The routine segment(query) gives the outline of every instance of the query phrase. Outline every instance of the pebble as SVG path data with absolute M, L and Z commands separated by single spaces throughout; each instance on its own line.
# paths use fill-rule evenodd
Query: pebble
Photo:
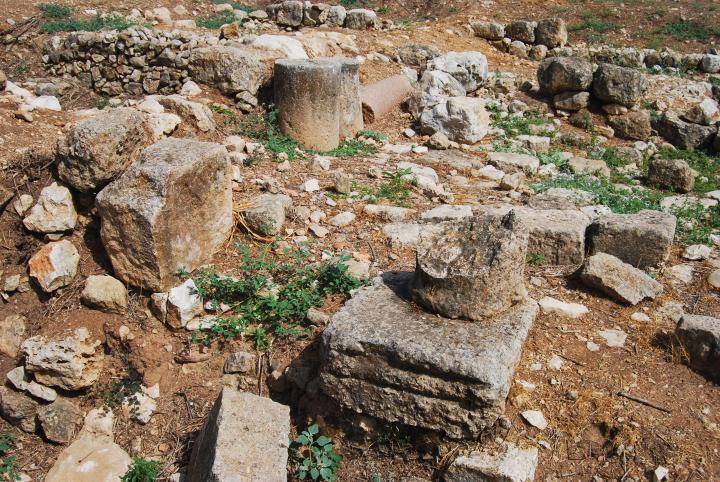
M 547 428 L 548 424 L 542 412 L 535 410 L 528 410 L 520 413 L 527 423 L 541 430 Z
M 612 329 L 610 330 L 602 330 L 598 332 L 601 337 L 605 339 L 606 343 L 609 347 L 623 347 L 627 338 L 627 334 L 621 330 Z
M 634 321 L 643 322 L 648 322 L 650 321 L 650 317 L 646 314 L 641 312 L 636 312 L 631 315 L 631 319 Z

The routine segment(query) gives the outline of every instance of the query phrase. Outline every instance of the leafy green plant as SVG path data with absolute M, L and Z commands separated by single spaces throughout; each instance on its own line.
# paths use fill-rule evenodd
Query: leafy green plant
M 98 15 L 89 20 L 82 20 L 71 18 L 57 20 L 46 22 L 41 26 L 41 30 L 47 33 L 82 31 L 119 30 L 124 30 L 135 24 L 124 17 L 119 15 L 114 15 L 104 16 Z
M 68 17 L 73 13 L 73 9 L 68 6 L 52 3 L 42 3 L 37 5 L 37 7 L 42 13 L 43 17 L 48 18 L 64 18 Z
M 249 13 L 256 9 L 252 7 L 235 1 L 225 0 L 213 0 L 213 4 L 231 4 L 234 10 L 241 10 Z
M 544 259 L 544 255 L 537 253 L 532 253 L 528 252 L 526 256 L 526 263 L 532 265 L 539 265 L 543 263 L 545 258 Z
M 718 32 L 714 32 L 709 30 L 704 26 L 696 22 L 690 21 L 679 21 L 666 24 L 656 29 L 655 33 L 663 34 L 671 36 L 677 40 L 682 41 L 690 40 L 703 41 L 707 40 L 714 35 L 718 35 Z
M 207 17 L 197 19 L 196 22 L 197 27 L 202 28 L 214 30 L 219 29 L 224 25 L 232 23 L 236 21 L 235 14 L 231 11 L 225 11 L 221 12 L 215 13 Z
M 342 460 L 342 456 L 336 453 L 331 440 L 324 436 L 319 434 L 319 428 L 317 424 L 313 424 L 303 431 L 298 436 L 292 443 L 290 448 L 291 456 L 295 464 L 297 464 L 296 474 L 299 480 L 305 480 L 309 477 L 312 480 L 319 480 L 331 482 L 337 480 L 337 471 Z
M 583 21 L 577 24 L 572 25 L 567 29 L 572 32 L 578 31 L 589 30 L 601 34 L 607 33 L 618 28 L 614 23 L 599 18 L 593 12 L 586 12 L 581 15 Z M 604 15 L 600 14 L 600 17 L 607 17 L 609 12 Z
M 374 140 L 378 142 L 383 142 L 387 140 L 387 136 L 380 132 L 367 129 L 359 131 L 358 136 L 369 138 Z
M 256 255 L 252 255 L 248 247 L 238 244 L 237 248 L 241 257 L 241 263 L 238 268 L 239 276 L 231 277 L 220 275 L 211 270 L 200 271 L 192 277 L 200 295 L 214 306 L 225 304 L 231 308 L 232 316 L 215 318 L 205 333 L 203 342 L 207 344 L 216 339 L 229 339 L 245 335 L 252 340 L 258 349 L 265 350 L 272 346 L 272 337 L 300 336 L 306 332 L 301 325 L 309 308 L 322 306 L 325 294 L 344 294 L 364 284 L 348 273 L 347 256 L 339 256 L 328 262 L 320 264 L 307 263 L 307 254 L 300 250 L 286 251 L 282 257 L 271 255 L 268 245 Z
M 367 198 L 368 202 L 375 203 L 382 199 L 401 206 L 407 206 L 411 187 L 417 183 L 409 167 L 404 169 L 397 169 L 393 172 L 387 171 L 383 173 L 385 181 L 376 189 L 365 186 L 354 186 L 361 197 Z
M 345 141 L 338 147 L 330 151 L 322 152 L 321 154 L 337 157 L 352 157 L 358 155 L 362 155 L 373 154 L 377 152 L 377 148 L 371 145 L 356 139 L 350 139 Z
M 244 135 L 252 138 L 263 144 L 265 148 L 276 155 L 281 153 L 285 153 L 289 160 L 293 160 L 297 155 L 297 150 L 301 147 L 294 139 L 281 133 L 278 124 L 278 111 L 271 106 L 267 110 L 264 115 L 254 113 L 247 116 L 240 124 L 237 130 L 238 134 Z
M 98 110 L 102 110 L 109 106 L 110 104 L 110 98 L 107 96 L 102 96 L 94 103 L 94 107 L 98 109 Z
M 509 114 L 504 116 L 494 107 L 490 107 L 491 115 L 491 126 L 505 130 L 506 137 L 515 137 L 519 135 L 524 135 L 531 134 L 530 125 L 543 125 L 549 122 L 535 113 L 529 112 L 522 114 Z M 540 132 L 539 135 L 547 135 L 554 136 L 554 133 L 546 132 Z
M 138 371 L 131 366 L 126 359 L 127 369 L 127 375 L 121 379 L 112 381 L 104 394 L 104 403 L 107 410 L 111 410 L 126 403 L 133 414 L 137 413 L 139 406 L 139 402 L 137 395 L 141 389 L 141 377 Z M 128 357 L 124 353 L 123 357 Z
M 219 104 L 211 104 L 210 107 L 211 111 L 221 114 L 223 117 L 223 121 L 224 125 L 229 126 L 237 124 L 238 120 L 236 115 L 233 111 L 226 107 Z
M 135 457 L 132 464 L 121 478 L 121 482 L 153 482 L 157 480 L 160 472 L 160 463 L 157 461 L 145 459 L 141 457 Z
M 7 453 L 14 443 L 14 437 L 8 433 L 4 433 L 0 441 L 0 456 L 2 459 L 0 462 L 0 479 L 8 481 L 20 481 L 19 467 L 15 456 L 8 456 Z

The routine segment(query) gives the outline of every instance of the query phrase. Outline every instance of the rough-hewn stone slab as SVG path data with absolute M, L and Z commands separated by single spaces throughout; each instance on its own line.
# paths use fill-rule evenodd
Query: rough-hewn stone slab
M 387 273 L 381 278 L 376 278 L 371 286 L 361 289 L 331 320 L 323 335 L 324 358 L 320 381 L 322 390 L 344 407 L 388 422 L 434 430 L 456 439 L 476 437 L 484 427 L 491 426 L 504 411 L 506 399 L 525 339 L 538 311 L 535 301 L 518 304 L 494 320 L 479 322 L 452 320 L 425 313 L 408 300 L 407 285 L 412 277 L 412 273 Z

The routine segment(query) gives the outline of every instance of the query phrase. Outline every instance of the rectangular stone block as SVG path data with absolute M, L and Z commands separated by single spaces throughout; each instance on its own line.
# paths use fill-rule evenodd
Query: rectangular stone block
M 323 335 L 323 364 L 320 377 L 321 390 L 344 408 L 385 421 L 436 431 L 454 439 L 477 437 L 484 428 L 492 425 L 503 412 L 515 369 L 525 340 L 538 311 L 537 304 L 531 300 L 519 303 L 495 319 L 481 322 L 448 319 L 424 312 L 409 300 L 408 288 L 412 273 L 387 273 L 375 279 L 371 286 L 361 289 L 331 320 Z
M 194 446 L 187 474 L 187 482 L 252 482 L 256 481 L 279 482 L 287 482 L 287 465 L 290 430 L 290 418 L 289 407 L 275 402 L 267 398 L 225 387 L 219 396 Z
M 517 210 L 520 219 L 528 227 L 530 234 L 528 245 L 528 254 L 543 256 L 539 264 L 554 265 L 574 265 L 583 263 L 585 255 L 585 244 L 586 230 L 591 222 L 590 218 L 582 212 L 577 210 L 562 210 L 558 209 L 536 210 L 526 208 Z

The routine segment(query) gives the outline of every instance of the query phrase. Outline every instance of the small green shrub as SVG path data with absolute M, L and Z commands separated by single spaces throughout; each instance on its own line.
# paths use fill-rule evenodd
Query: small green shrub
M 153 482 L 157 480 L 160 472 L 160 466 L 159 462 L 153 460 L 149 460 L 139 457 L 135 457 L 132 464 L 127 471 L 121 478 L 121 482 Z
M 113 380 L 105 391 L 104 398 L 104 403 L 105 407 L 108 411 L 121 406 L 126 403 L 133 414 L 137 413 L 139 406 L 139 402 L 137 395 L 141 390 L 141 377 L 138 371 L 133 368 L 126 359 L 127 371 L 126 376 L 119 380 Z M 123 356 L 128 357 L 124 353 Z
M 4 433 L 0 441 L 0 456 L 2 459 L 0 462 L 0 480 L 13 481 L 20 481 L 19 467 L 15 456 L 8 456 L 7 453 L 14 443 L 14 437 L 8 433 Z
M 330 482 L 337 480 L 337 471 L 340 465 L 342 457 L 334 451 L 332 441 L 328 438 L 319 434 L 319 428 L 317 424 L 313 424 L 303 431 L 292 443 L 290 449 L 291 458 L 297 466 L 296 475 L 300 481 L 308 478 L 314 481 L 319 480 Z
M 708 29 L 704 26 L 696 22 L 690 21 L 679 21 L 666 24 L 656 29 L 655 32 L 661 34 L 668 35 L 679 41 L 693 40 L 700 41 L 705 41 L 714 35 L 718 35 L 718 32 L 714 32 Z
M 491 126 L 505 130 L 506 137 L 515 137 L 519 135 L 524 135 L 531 134 L 530 125 L 543 125 L 549 123 L 546 119 L 532 112 L 527 112 L 524 114 L 509 114 L 503 117 L 497 109 L 491 106 L 489 109 L 491 113 Z M 542 132 L 538 135 L 546 135 L 551 137 L 555 136 L 554 132 Z
M 340 256 L 327 263 L 317 264 L 307 264 L 307 254 L 300 250 L 286 251 L 282 259 L 271 254 L 267 245 L 258 255 L 252 255 L 246 246 L 238 244 L 237 248 L 241 256 L 241 263 L 238 268 L 239 276 L 234 278 L 220 275 L 211 270 L 200 271 L 192 277 L 201 296 L 215 306 L 226 304 L 231 307 L 232 317 L 215 317 L 202 342 L 208 344 L 215 339 L 229 339 L 245 335 L 250 338 L 258 349 L 268 349 L 271 345 L 271 336 L 279 337 L 298 336 L 306 333 L 301 325 L 309 308 L 322 306 L 325 294 L 344 294 L 364 284 L 348 273 L 347 256 Z M 188 277 L 188 273 L 180 272 L 182 276 Z
M 385 180 L 378 188 L 373 188 L 365 186 L 354 186 L 361 197 L 367 198 L 368 202 L 375 203 L 382 199 L 400 206 L 407 206 L 411 187 L 416 184 L 416 180 L 414 179 L 410 167 L 403 169 L 398 169 L 393 172 L 387 171 L 383 173 Z
M 337 157 L 343 157 L 341 158 L 352 157 L 358 155 L 365 155 L 377 153 L 377 148 L 360 140 L 354 139 L 350 139 L 345 141 L 336 148 L 330 151 L 324 152 L 321 154 Z
M 278 124 L 278 114 L 277 110 L 270 106 L 263 116 L 255 113 L 248 115 L 240 124 L 236 132 L 239 134 L 252 138 L 264 145 L 266 149 L 276 155 L 282 153 L 286 154 L 289 160 L 295 159 L 297 155 L 297 151 L 300 147 L 299 143 L 290 137 L 281 133 Z
M 43 17 L 48 18 L 64 18 L 68 17 L 73 13 L 73 9 L 71 7 L 53 3 L 42 3 L 36 6 L 42 13 Z
M 526 263 L 532 265 L 539 265 L 543 263 L 545 259 L 543 254 L 536 253 L 532 253 L 528 252 L 526 256 Z
M 572 32 L 587 30 L 589 30 L 599 34 L 604 34 L 617 29 L 617 25 L 602 19 L 590 12 L 586 12 L 582 16 L 583 21 L 577 24 L 572 25 L 567 29 Z M 607 14 L 603 15 L 601 13 L 600 17 L 605 17 L 610 16 Z
M 367 129 L 359 131 L 358 136 L 367 138 L 372 139 L 378 142 L 383 142 L 387 140 L 387 136 L 380 132 Z

